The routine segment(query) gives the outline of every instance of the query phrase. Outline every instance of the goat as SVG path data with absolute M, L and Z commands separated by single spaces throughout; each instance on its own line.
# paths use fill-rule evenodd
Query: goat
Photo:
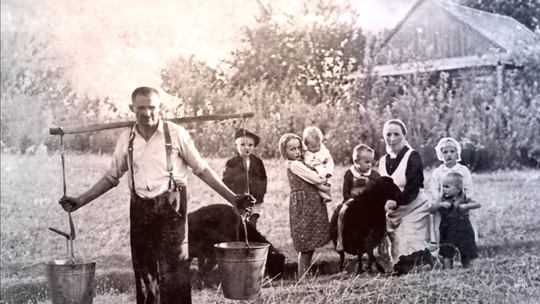
M 345 252 L 351 254 L 358 256 L 358 264 L 355 272 L 358 273 L 362 271 L 362 255 L 367 252 L 370 271 L 374 263 L 379 272 L 386 272 L 383 266 L 374 257 L 373 251 L 381 242 L 386 234 L 386 216 L 385 205 L 388 200 L 396 200 L 400 193 L 400 189 L 396 186 L 390 177 L 381 177 L 371 183 L 369 183 L 365 190 L 350 203 L 343 217 L 343 251 L 338 252 L 340 256 L 340 270 L 343 272 L 345 256 Z M 331 220 L 331 236 L 334 246 L 337 244 L 337 226 L 338 218 L 342 205 L 341 203 L 334 211 Z

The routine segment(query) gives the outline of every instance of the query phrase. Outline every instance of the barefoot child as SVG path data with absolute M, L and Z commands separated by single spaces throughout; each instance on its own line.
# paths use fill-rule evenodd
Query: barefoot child
M 303 133 L 304 155 L 304 161 L 307 166 L 317 172 L 319 176 L 327 180 L 333 175 L 334 163 L 329 151 L 322 142 L 323 135 L 320 129 L 316 127 L 306 127 Z M 319 193 L 326 203 L 331 202 L 330 184 L 326 183 L 328 190 L 320 189 Z
M 235 134 L 235 140 L 237 155 L 227 161 L 223 176 L 223 183 L 236 194 L 243 194 L 247 192 L 247 182 L 246 167 L 249 174 L 249 193 L 257 200 L 251 209 L 251 215 L 249 218 L 250 223 L 255 227 L 258 219 L 262 213 L 261 208 L 267 188 L 267 178 L 265 168 L 262 160 L 253 154 L 253 150 L 260 143 L 260 138 L 255 134 L 249 131 L 240 128 Z
M 290 186 L 290 204 L 289 208 L 291 236 L 295 250 L 299 252 L 298 261 L 297 279 L 301 279 L 305 275 L 309 268 L 315 249 L 326 245 L 330 240 L 330 226 L 328 215 L 327 208 L 318 192 L 318 188 L 315 185 L 324 183 L 326 179 L 322 178 L 314 171 L 308 168 L 302 161 L 302 153 L 303 151 L 301 138 L 294 134 L 284 134 L 279 141 L 280 152 L 285 161 L 287 168 L 287 174 Z
M 473 260 L 478 257 L 477 247 L 474 237 L 474 233 L 469 218 L 469 210 L 480 208 L 480 204 L 466 196 L 463 187 L 463 176 L 456 172 L 450 172 L 445 175 L 442 180 L 442 196 L 439 201 L 432 204 L 429 211 L 432 213 L 438 213 L 442 216 L 439 228 L 440 238 L 440 244 L 439 255 L 443 257 L 443 265 L 445 269 L 449 269 L 453 268 L 453 259 L 456 253 L 456 248 L 460 252 L 462 268 L 468 268 Z
M 352 155 L 354 164 L 347 170 L 344 176 L 343 191 L 343 202 L 339 213 L 338 222 L 338 238 L 336 246 L 336 251 L 343 251 L 342 239 L 343 219 L 348 206 L 359 194 L 363 192 L 369 182 L 373 182 L 380 177 L 379 173 L 372 169 L 374 157 L 374 150 L 368 146 L 362 144 L 355 147 Z
M 442 161 L 443 163 L 433 171 L 429 189 L 433 201 L 439 200 L 442 195 L 442 180 L 445 175 L 450 172 L 457 172 L 463 176 L 463 183 L 464 193 L 469 197 L 473 197 L 473 184 L 470 171 L 467 167 L 460 164 L 461 158 L 461 146 L 454 138 L 442 138 L 435 148 L 438 160 Z M 436 215 L 431 217 L 432 221 L 431 238 L 431 243 L 438 244 L 438 229 L 440 221 L 440 217 Z M 475 236 L 475 241 L 478 241 L 477 229 L 474 218 L 474 213 L 470 212 L 470 219 Z

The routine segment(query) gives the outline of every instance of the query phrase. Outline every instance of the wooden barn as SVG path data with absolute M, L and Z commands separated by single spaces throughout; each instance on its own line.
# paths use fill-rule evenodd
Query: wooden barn
M 511 59 L 511 55 L 528 45 L 540 43 L 540 37 L 514 19 L 509 17 L 490 13 L 444 1 L 428 0 L 417 2 L 417 6 L 407 18 L 385 37 L 385 40 L 375 58 L 376 65 L 372 71 L 381 76 L 395 76 L 418 73 L 445 71 L 458 78 L 460 71 L 477 68 L 496 73 L 500 90 L 504 81 L 504 70 L 515 66 Z M 351 76 L 362 77 L 362 73 Z

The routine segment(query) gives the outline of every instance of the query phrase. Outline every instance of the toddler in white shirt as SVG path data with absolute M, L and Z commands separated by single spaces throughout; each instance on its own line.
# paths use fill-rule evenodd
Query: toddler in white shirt
M 328 180 L 333 175 L 334 163 L 331 155 L 329 151 L 322 142 L 323 138 L 322 131 L 316 127 L 306 127 L 303 132 L 304 158 L 304 162 L 308 167 L 317 172 L 319 176 Z M 327 181 L 328 190 L 318 190 L 325 203 L 331 202 L 330 184 Z

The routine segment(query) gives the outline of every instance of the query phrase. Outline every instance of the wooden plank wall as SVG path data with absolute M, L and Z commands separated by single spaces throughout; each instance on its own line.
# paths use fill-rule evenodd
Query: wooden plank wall
M 395 64 L 457 57 L 499 53 L 504 51 L 490 40 L 456 17 L 439 6 L 428 1 L 423 4 L 411 17 L 403 26 L 401 30 L 391 39 L 387 46 L 382 49 L 377 59 L 377 64 Z

